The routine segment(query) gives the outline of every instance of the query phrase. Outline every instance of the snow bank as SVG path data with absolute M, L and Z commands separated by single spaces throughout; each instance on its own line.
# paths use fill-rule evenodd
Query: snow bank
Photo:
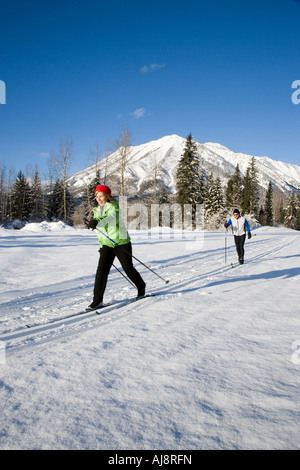
M 68 225 L 61 221 L 56 222 L 52 222 L 42 221 L 44 222 L 36 223 L 27 223 L 21 230 L 24 232 L 38 232 L 36 233 L 45 232 L 50 232 L 64 230 L 74 230 L 74 228 Z

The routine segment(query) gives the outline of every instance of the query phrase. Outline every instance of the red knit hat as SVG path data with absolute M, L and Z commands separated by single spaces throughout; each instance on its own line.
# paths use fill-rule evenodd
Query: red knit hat
M 111 190 L 108 186 L 104 185 L 98 185 L 95 190 L 95 194 L 97 192 L 101 192 L 107 195 L 111 195 Z

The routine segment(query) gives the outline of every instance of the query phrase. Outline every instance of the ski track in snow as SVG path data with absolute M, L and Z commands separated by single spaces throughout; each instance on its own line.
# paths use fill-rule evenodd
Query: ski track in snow
M 115 310 L 112 299 L 107 300 L 113 304 L 107 307 L 100 315 L 93 312 L 79 316 L 67 318 L 71 313 L 75 314 L 83 310 L 87 303 L 83 304 L 81 291 L 91 291 L 93 287 L 93 278 L 90 282 L 74 286 L 68 286 L 68 283 L 58 284 L 51 286 L 51 292 L 31 293 L 25 296 L 1 304 L 1 311 L 6 312 L 8 317 L 14 312 L 15 320 L 10 319 L 10 323 L 19 324 L 21 318 L 22 326 L 13 327 L 5 331 L 2 324 L 2 333 L 0 338 L 6 342 L 7 351 L 29 345 L 33 346 L 36 341 L 40 344 L 44 341 L 55 340 L 56 336 L 68 336 L 82 328 L 101 327 L 145 308 L 145 303 L 150 304 L 165 301 L 171 298 L 183 295 L 193 291 L 203 289 L 213 283 L 220 283 L 223 279 L 234 278 L 240 275 L 239 271 L 232 272 L 232 267 L 229 261 L 223 266 L 220 256 L 221 249 L 216 249 L 215 253 L 207 252 L 182 254 L 167 261 L 163 259 L 156 267 L 161 276 L 167 279 L 170 272 L 169 266 L 173 272 L 174 267 L 189 266 L 188 272 L 178 271 L 167 287 L 157 288 L 151 291 L 161 293 L 160 297 L 145 298 L 139 304 L 130 304 Z M 270 257 L 293 244 L 300 242 L 297 234 L 291 241 L 291 236 L 276 238 L 268 245 L 265 251 L 261 252 L 260 241 L 251 250 L 247 250 L 247 267 Z M 235 248 L 231 246 L 229 255 L 235 264 Z M 246 264 L 242 266 L 235 266 L 240 270 L 245 269 Z M 46 323 L 54 318 L 58 320 L 52 323 Z M 132 288 L 130 297 L 134 296 Z M 26 328 L 29 323 L 32 328 Z M 214 266 L 222 264 L 218 268 Z M 14 340 L 11 345 L 10 340 Z
M 78 342 L 88 333 L 104 334 L 103 349 L 100 358 L 113 346 L 109 335 L 116 338 L 117 331 L 128 331 L 128 343 L 144 334 L 146 339 L 151 330 L 156 331 L 158 343 L 152 346 L 155 360 L 167 353 L 170 357 L 166 379 L 158 378 L 157 388 L 174 373 L 180 378 L 184 365 L 173 362 L 173 354 L 179 355 L 178 350 L 189 356 L 198 334 L 194 328 L 198 323 L 201 347 L 210 352 L 202 361 L 202 368 L 194 366 L 194 382 L 189 383 L 193 394 L 202 393 L 196 401 L 181 424 L 175 418 L 171 426 L 163 408 L 169 406 L 162 401 L 160 409 L 155 411 L 155 406 L 144 403 L 138 408 L 139 397 L 132 405 L 137 424 L 136 437 L 131 431 L 127 437 L 114 422 L 120 420 L 114 414 L 109 415 L 113 424 L 105 423 L 107 438 L 91 438 L 89 430 L 80 438 L 76 435 L 76 424 L 72 421 L 73 431 L 66 431 L 60 439 L 34 436 L 31 442 L 12 443 L 20 433 L 15 429 L 3 432 L 7 448 L 95 448 L 100 441 L 99 448 L 165 448 L 215 449 L 234 448 L 299 448 L 296 432 L 300 430 L 295 411 L 296 404 L 286 401 L 297 396 L 293 389 L 300 384 L 289 385 L 279 378 L 284 373 L 278 372 L 279 391 L 259 389 L 258 373 L 253 362 L 253 349 L 262 350 L 264 342 L 249 331 L 236 331 L 233 323 L 234 333 L 226 330 L 228 319 L 224 309 L 232 309 L 233 319 L 242 310 L 248 312 L 243 322 L 251 324 L 251 308 L 268 344 L 272 344 L 272 332 L 277 337 L 277 326 L 282 324 L 274 307 L 274 325 L 268 323 L 268 312 L 255 312 L 255 300 L 244 308 L 242 302 L 252 292 L 270 292 L 269 305 L 264 298 L 259 308 L 268 308 L 280 280 L 299 289 L 300 270 L 299 263 L 290 267 L 290 257 L 295 261 L 299 255 L 299 233 L 284 229 L 261 228 L 252 231 L 253 238 L 245 243 L 245 265 L 236 265 L 236 255 L 232 235 L 219 232 L 207 232 L 203 247 L 200 251 L 185 251 L 186 240 L 155 238 L 132 233 L 133 253 L 170 283 L 166 284 L 138 263 L 134 263 L 147 283 L 147 291 L 161 294 L 117 308 L 118 302 L 135 296 L 135 291 L 112 267 L 104 302 L 111 303 L 99 316 L 94 312 L 68 318 L 63 318 L 81 311 L 90 303 L 97 261 L 95 240 L 84 231 L 77 231 L 74 242 L 70 242 L 73 233 L 58 237 L 56 245 L 51 234 L 41 239 L 46 251 L 45 260 L 38 253 L 37 264 L 42 270 L 42 260 L 47 266 L 40 274 L 28 278 L 29 287 L 25 287 L 26 273 L 20 274 L 21 280 L 14 279 L 14 269 L 8 274 L 13 289 L 0 291 L 0 340 L 5 346 L 7 362 L 17 361 L 20 356 L 55 348 L 59 349 L 70 341 Z M 249 360 L 248 367 L 254 383 L 250 385 L 249 393 L 260 397 L 252 404 L 244 403 L 240 393 L 247 394 L 232 370 L 232 379 L 241 389 L 234 391 L 222 376 L 222 362 L 227 369 L 230 355 L 235 350 L 238 357 L 241 344 Z M 87 262 L 93 261 L 85 275 L 85 259 L 81 261 L 83 275 L 77 275 L 81 270 L 71 268 L 69 277 L 62 272 L 54 283 L 55 274 L 47 272 L 53 261 L 59 270 L 60 246 L 72 250 L 73 243 L 77 250 L 86 243 L 88 252 Z M 29 235 L 11 236 L 17 254 L 31 247 L 34 254 L 34 245 Z M 287 302 L 293 302 L 287 332 L 282 332 L 282 338 L 289 338 L 293 317 L 300 310 L 296 300 L 288 298 Z M 173 402 L 175 416 L 180 416 L 186 405 L 180 389 L 174 387 L 174 395 L 178 397 L 181 409 Z M 153 421 L 149 427 L 158 434 L 152 437 L 142 427 L 142 414 L 148 414 Z M 285 395 L 283 424 L 281 428 L 276 413 L 280 398 Z M 235 401 L 234 407 L 216 384 L 224 380 L 224 388 Z M 244 424 L 241 431 L 228 415 L 226 408 Z M 218 326 L 223 324 L 227 340 L 232 346 L 220 344 L 222 336 Z M 10 387 L 0 375 L 0 392 L 9 393 Z M 159 328 L 165 329 L 167 324 L 169 346 L 164 343 Z M 173 342 L 179 333 L 181 327 L 183 339 L 187 334 L 191 343 L 176 338 L 176 353 Z M 200 428 L 194 419 L 195 412 L 206 418 Z M 119 406 L 112 400 L 108 405 L 111 413 L 117 412 Z M 134 418 L 123 417 L 122 426 L 134 423 Z M 224 263 L 224 236 L 227 237 L 227 259 Z M 268 395 L 272 395 L 274 408 L 266 406 Z M 219 370 L 215 363 L 209 364 L 215 354 L 220 362 Z M 51 249 L 59 251 L 58 257 L 52 260 Z M 267 366 L 263 362 L 262 377 L 267 375 Z M 293 367 L 300 367 L 291 363 L 287 369 L 293 375 Z M 265 387 L 273 387 L 272 379 L 268 378 Z M 270 357 L 276 358 L 276 348 L 271 350 Z M 230 300 L 242 304 L 237 310 Z M 132 366 L 127 365 L 127 375 L 131 375 Z M 276 437 L 266 426 L 276 429 Z M 10 248 L 5 243 L 6 234 L 3 238 L 3 247 Z M 133 334 L 135 322 L 140 326 Z M 164 397 L 166 390 L 162 389 L 160 400 Z M 223 423 L 223 432 L 218 426 L 219 421 Z M 137 344 L 137 355 L 143 355 Z M 183 381 L 192 380 L 192 375 L 187 376 Z M 113 380 L 105 375 L 101 380 Z M 140 361 L 133 350 L 134 360 Z M 181 311 L 186 313 L 183 323 Z M 217 376 L 207 378 L 214 371 Z M 90 417 L 91 429 L 95 426 Z M 67 255 L 61 262 L 67 263 Z M 29 261 L 25 259 L 25 266 L 29 266 Z M 37 325 L 27 329 L 28 324 Z

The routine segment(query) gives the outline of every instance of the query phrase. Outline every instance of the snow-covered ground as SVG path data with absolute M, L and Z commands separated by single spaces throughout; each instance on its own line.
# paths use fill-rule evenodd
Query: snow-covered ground
M 22 230 L 0 230 L 1 274 L 0 299 L 0 449 L 7 449 L 238 449 L 300 449 L 299 379 L 300 375 L 300 233 L 282 228 L 261 228 L 254 230 L 252 239 L 246 242 L 246 263 L 242 266 L 230 267 L 236 258 L 232 235 L 227 235 L 228 257 L 225 265 L 224 249 L 225 237 L 223 232 L 205 232 L 203 248 L 195 250 L 187 249 L 186 240 L 179 237 L 171 239 L 167 232 L 132 233 L 134 255 L 171 283 L 165 283 L 139 263 L 134 263 L 147 282 L 148 291 L 161 292 L 160 296 L 145 299 L 118 309 L 111 305 L 101 316 L 91 313 L 47 324 L 48 320 L 62 318 L 85 308 L 91 302 L 95 270 L 99 259 L 96 232 L 69 228 L 61 224 L 27 224 Z M 112 267 L 104 301 L 111 302 L 136 296 L 135 289 Z M 43 326 L 27 329 L 26 325 L 36 323 Z

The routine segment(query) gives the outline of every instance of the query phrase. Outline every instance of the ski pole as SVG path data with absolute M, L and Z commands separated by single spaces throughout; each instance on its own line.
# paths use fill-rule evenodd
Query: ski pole
M 135 289 L 136 287 L 127 276 L 124 275 L 120 269 L 119 269 L 113 264 L 112 266 L 128 281 Z
M 150 268 L 150 267 L 145 264 L 140 260 L 137 258 L 131 253 L 130 253 L 126 250 L 124 250 L 125 252 L 129 254 L 137 261 L 145 267 L 152 272 L 158 277 L 166 283 L 166 284 L 169 283 L 169 280 L 166 280 L 157 273 Z M 98 230 L 98 232 L 105 236 L 113 243 L 117 246 L 121 246 L 113 240 L 111 238 L 96 227 L 96 230 Z
M 167 280 L 162 277 L 157 273 L 141 261 L 139 259 L 132 255 L 133 258 L 137 261 L 144 266 L 153 273 L 167 284 L 169 283 L 169 280 Z
M 227 262 L 227 227 L 225 230 L 225 266 Z

